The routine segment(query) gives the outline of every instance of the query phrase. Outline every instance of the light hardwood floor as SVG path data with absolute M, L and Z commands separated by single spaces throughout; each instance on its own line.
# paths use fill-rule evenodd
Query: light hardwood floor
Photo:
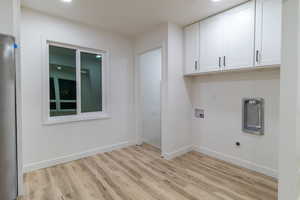
M 160 157 L 160 152 L 154 147 L 145 144 L 141 146 L 133 146 L 119 150 L 94 156 L 49 168 L 32 172 L 25 175 L 25 195 L 21 200 L 277 200 L 277 182 L 271 178 L 218 160 L 195 152 L 188 153 L 182 156 L 170 161 L 165 160 Z

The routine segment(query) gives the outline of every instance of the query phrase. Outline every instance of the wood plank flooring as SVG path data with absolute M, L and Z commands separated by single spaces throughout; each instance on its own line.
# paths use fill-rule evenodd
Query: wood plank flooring
M 25 196 L 20 199 L 25 200 L 277 200 L 277 183 L 274 179 L 218 160 L 201 154 L 196 152 L 191 152 L 170 161 L 165 160 L 161 158 L 159 150 L 149 145 L 145 144 L 141 146 L 133 146 L 119 150 L 94 156 L 49 168 L 35 171 L 25 175 Z

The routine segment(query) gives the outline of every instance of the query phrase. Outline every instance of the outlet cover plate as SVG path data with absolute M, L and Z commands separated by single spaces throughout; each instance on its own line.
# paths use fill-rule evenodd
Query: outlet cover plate
M 196 118 L 200 118 L 203 119 L 204 117 L 204 109 L 196 108 L 195 109 L 195 116 Z

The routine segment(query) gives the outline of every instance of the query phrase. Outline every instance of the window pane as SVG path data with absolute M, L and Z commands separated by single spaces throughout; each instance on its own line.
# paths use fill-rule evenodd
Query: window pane
M 50 96 L 51 101 L 50 106 L 50 116 L 58 116 L 73 115 L 77 113 L 76 102 L 76 50 L 67 48 L 60 47 L 49 45 L 49 62 Z M 62 106 L 62 103 L 66 100 L 73 105 L 71 106 Z
M 55 112 L 56 108 L 56 102 L 52 102 L 51 101 L 50 106 L 51 111 L 54 110 Z
M 89 53 L 81 52 L 81 111 L 84 112 L 96 112 L 103 111 L 102 106 L 102 55 L 93 54 Z
M 52 78 L 50 78 L 50 98 L 51 100 L 55 100 L 56 99 L 55 94 L 54 79 Z
M 76 100 L 76 81 L 63 79 L 58 79 L 59 86 L 59 90 L 60 100 Z
M 71 102 L 62 102 L 60 105 L 62 110 L 71 110 L 69 109 L 73 110 L 71 109 L 76 109 L 76 101 L 75 103 Z

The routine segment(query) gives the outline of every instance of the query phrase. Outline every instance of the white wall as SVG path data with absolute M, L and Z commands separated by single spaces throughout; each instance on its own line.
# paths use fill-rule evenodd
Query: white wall
M 278 69 L 273 71 L 267 71 L 232 73 L 228 73 L 217 75 L 201 76 L 193 80 L 193 108 L 200 108 L 205 110 L 205 119 L 193 118 L 193 132 L 194 144 L 197 148 L 200 151 L 217 157 L 273 176 L 277 175 L 278 150 L 279 116 L 279 95 L 280 74 Z M 265 136 L 257 136 L 243 133 L 242 128 L 242 98 L 247 97 L 262 97 L 265 101 Z M 242 146 L 236 147 L 235 142 L 240 142 Z
M 69 160 L 101 151 L 108 150 L 114 147 L 119 147 L 135 141 L 134 127 L 133 84 L 133 51 L 132 42 L 128 39 L 112 33 L 99 30 L 67 21 L 62 19 L 48 16 L 26 9 L 22 9 L 22 16 L 21 42 L 22 50 L 22 92 L 23 146 L 24 164 L 25 170 L 30 170 Z M 67 43 L 98 49 L 108 49 L 110 54 L 110 96 L 111 118 L 106 120 L 95 120 L 52 125 L 43 125 L 42 116 L 42 71 L 44 67 L 42 60 L 41 37 L 43 36 Z
M 300 71 L 299 67 L 300 61 L 300 22 L 300 14 L 299 16 L 300 8 L 300 0 L 298 0 L 298 23 L 298 42 L 297 61 L 298 61 L 297 66 L 298 64 L 297 73 L 297 83 L 298 81 L 297 88 L 297 101 L 296 120 L 297 128 L 296 135 L 296 139 L 297 143 L 296 146 L 297 150 L 296 161 L 298 163 L 297 174 L 297 180 L 296 190 L 298 191 L 297 196 L 298 199 L 296 200 L 300 200 Z
M 0 3 L 0 25 L 1 23 L 0 29 L 0 33 L 3 34 L 11 35 L 15 36 L 17 41 L 18 41 L 19 35 L 19 23 L 20 5 L 20 1 L 18 0 L 1 0 Z
M 300 128 L 299 117 L 299 106 L 300 102 L 299 95 L 299 72 L 300 74 L 299 65 L 299 36 L 300 32 L 299 19 L 299 15 L 300 7 L 299 0 L 285 0 L 283 3 L 283 14 L 282 57 L 281 78 L 280 113 L 280 126 L 279 149 L 279 191 L 278 200 L 295 200 L 300 198 L 300 182 L 298 170 L 299 170 L 299 158 L 297 158 L 297 153 L 300 149 L 298 145 L 300 144 L 299 139 Z
M 13 22 L 14 24 L 13 4 L 13 1 L 11 0 L 1 0 L 0 3 L 0 25 L 1 23 L 0 29 L 0 33 L 5 34 L 12 35 L 14 32 L 14 27 Z
M 167 142 L 164 145 L 165 151 L 165 155 L 168 159 L 178 155 L 191 150 L 192 145 L 191 124 L 192 114 L 191 110 L 190 89 L 191 87 L 190 80 L 183 77 L 183 28 L 178 26 L 174 24 L 168 23 L 168 51 L 167 58 L 168 56 L 167 81 L 167 107 L 166 130 L 163 134 L 163 140 Z
M 140 55 L 139 61 L 140 79 L 140 87 L 142 115 L 142 138 L 143 142 L 150 144 L 156 147 L 161 148 L 161 63 L 162 65 L 161 56 L 161 49 L 155 49 L 157 50 L 152 50 Z
M 135 45 L 135 52 L 136 56 L 141 53 L 158 47 L 162 47 L 162 57 L 163 61 L 162 70 L 162 126 L 162 154 L 168 159 L 181 154 L 190 150 L 192 146 L 191 143 L 192 140 L 191 135 L 191 105 L 189 97 L 189 81 L 184 79 L 182 75 L 183 65 L 183 29 L 176 25 L 168 23 L 169 24 L 163 24 L 159 26 L 154 30 L 148 32 L 136 38 Z M 139 93 L 136 93 L 137 115 L 137 133 L 139 133 L 141 129 L 141 123 L 139 119 L 140 111 Z M 138 71 L 136 71 L 136 80 L 138 80 Z M 137 70 L 138 63 L 136 63 L 136 68 Z
M 134 42 L 135 54 L 137 55 L 145 52 L 162 46 L 167 44 L 166 43 L 168 38 L 168 24 L 161 24 L 154 29 L 138 36 L 139 37 L 136 37 Z

